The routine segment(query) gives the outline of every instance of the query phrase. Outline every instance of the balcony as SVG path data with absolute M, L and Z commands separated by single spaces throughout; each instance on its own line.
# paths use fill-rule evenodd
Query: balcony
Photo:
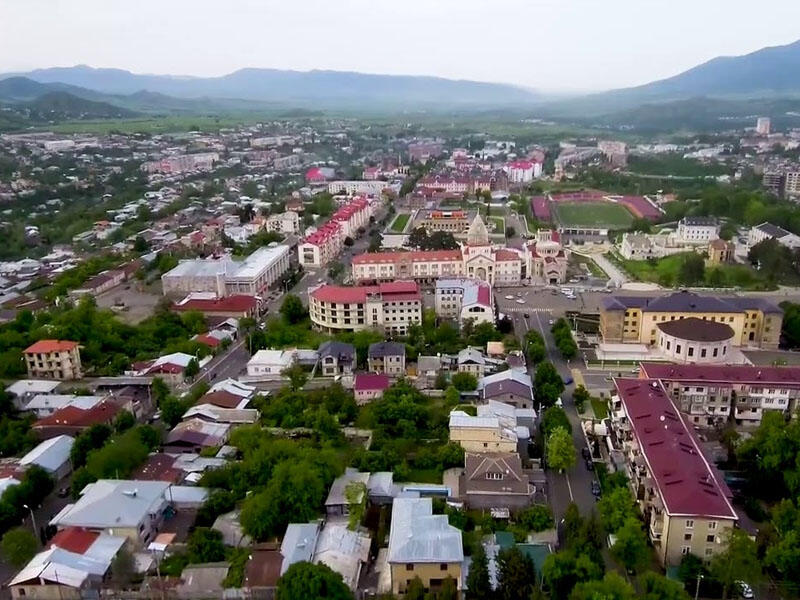
M 661 539 L 664 529 L 664 523 L 663 516 L 659 515 L 651 516 L 650 524 L 649 528 L 650 536 L 653 541 Z

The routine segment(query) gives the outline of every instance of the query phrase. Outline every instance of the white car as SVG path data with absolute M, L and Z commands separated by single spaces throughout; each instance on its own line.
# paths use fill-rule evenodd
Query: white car
M 745 582 L 741 580 L 736 580 L 736 586 L 738 587 L 739 595 L 746 600 L 750 600 L 755 598 L 754 593 L 750 585 Z
M 507 295 L 503 297 L 507 300 L 511 300 L 514 299 L 514 296 L 512 295 Z
M 554 325 L 555 321 L 552 319 L 549 320 L 549 325 Z
M 516 303 L 524 306 L 525 302 L 526 301 L 520 298 L 516 300 Z

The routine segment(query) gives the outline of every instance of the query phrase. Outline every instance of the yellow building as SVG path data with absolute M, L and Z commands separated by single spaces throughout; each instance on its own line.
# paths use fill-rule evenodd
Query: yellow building
M 733 262 L 734 254 L 734 247 L 733 243 L 720 239 L 716 239 L 709 244 L 708 251 L 708 264 L 713 266 L 714 265 L 727 264 Z
M 458 443 L 468 452 L 517 452 L 517 437 L 515 431 L 502 425 L 496 416 L 487 417 L 472 416 L 462 411 L 454 411 L 450 413 L 449 422 L 450 441 Z
M 604 299 L 600 312 L 600 335 L 604 343 L 629 343 L 651 345 L 656 344 L 658 323 L 692 317 L 726 324 L 734 330 L 733 344 L 737 346 L 750 346 L 765 349 L 776 349 L 779 343 L 783 314 L 781 309 L 763 298 L 702 296 L 686 291 L 682 291 L 655 298 L 628 296 L 613 296 Z
M 694 554 L 706 562 L 724 550 L 729 531 L 739 520 L 729 498 L 729 491 L 705 457 L 692 429 L 687 426 L 669 395 L 657 379 L 616 379 L 616 393 L 612 398 L 612 427 L 615 431 L 615 442 L 625 458 L 625 473 L 628 477 L 632 491 L 643 514 L 650 539 L 662 564 L 666 566 L 678 565 L 686 554 Z
M 419 576 L 426 591 L 438 591 L 447 577 L 454 579 L 460 596 L 462 587 L 462 568 L 464 560 L 461 531 L 449 524 L 447 515 L 433 515 L 431 498 L 395 498 L 392 507 L 392 515 L 387 558 L 391 574 L 392 594 L 402 596 L 406 593 L 409 582 Z
M 59 340 L 40 340 L 29 347 L 23 352 L 29 377 L 33 379 L 45 379 L 66 380 L 79 379 L 83 376 L 78 342 Z

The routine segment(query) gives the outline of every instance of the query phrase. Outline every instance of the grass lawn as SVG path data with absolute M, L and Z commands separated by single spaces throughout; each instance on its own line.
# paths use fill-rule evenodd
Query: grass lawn
M 489 219 L 494 225 L 493 234 L 500 234 L 505 235 L 505 221 L 503 217 L 490 216 Z
M 591 402 L 592 408 L 596 419 L 604 419 L 608 417 L 608 406 L 607 402 L 601 399 L 592 397 Z
M 687 253 L 681 253 L 659 259 L 638 261 L 622 259 L 618 257 L 614 257 L 615 262 L 619 263 L 625 270 L 637 280 L 655 283 L 666 286 L 674 286 L 678 284 L 680 269 Z M 750 290 L 765 290 L 773 288 L 761 274 L 747 265 L 735 264 L 706 267 L 704 281 L 697 285 L 708 287 L 737 287 Z
M 622 229 L 628 227 L 633 222 L 633 216 L 624 206 L 608 202 L 556 202 L 551 204 L 551 208 L 555 213 L 556 220 L 563 225 L 579 227 L 607 227 L 613 229 Z
M 391 231 L 398 233 L 402 233 L 406 226 L 410 217 L 410 213 L 399 213 L 395 218 L 392 223 L 390 227 Z
M 409 472 L 408 482 L 420 483 L 442 484 L 442 472 L 437 469 L 410 469 Z

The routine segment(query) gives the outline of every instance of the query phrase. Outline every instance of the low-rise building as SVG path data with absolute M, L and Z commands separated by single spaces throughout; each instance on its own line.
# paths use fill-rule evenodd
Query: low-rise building
M 406 281 L 397 281 L 372 286 L 346 287 L 326 284 L 309 290 L 309 314 L 312 322 L 317 329 L 331 333 L 342 331 L 356 331 L 373 328 L 382 329 L 386 334 L 405 335 L 412 324 L 420 324 L 422 319 L 422 298 L 417 283 Z
M 450 413 L 449 420 L 449 440 L 461 445 L 467 452 L 500 452 L 511 453 L 517 451 L 518 437 L 514 428 L 502 423 L 497 416 L 472 416 L 463 411 L 455 410 Z
M 676 233 L 678 238 L 682 243 L 691 244 L 707 244 L 714 240 L 719 238 L 720 226 L 718 220 L 714 217 L 709 217 L 687 216 L 679 221 Z
M 43 441 L 21 458 L 18 463 L 24 467 L 35 465 L 43 469 L 57 482 L 69 475 L 72 469 L 70 457 L 71 450 L 75 439 L 66 435 L 61 435 Z
M 800 248 L 800 236 L 792 233 L 780 227 L 767 222 L 751 227 L 747 243 L 751 247 L 759 243 L 768 239 L 775 239 L 782 245 L 788 248 L 793 249 Z
M 665 566 L 678 565 L 686 554 L 693 554 L 705 561 L 724 551 L 728 531 L 737 524 L 738 516 L 731 503 L 731 493 L 718 472 L 705 457 L 692 428 L 687 425 L 663 385 L 657 379 L 615 379 L 616 394 L 612 398 L 612 426 L 626 465 L 625 472 L 644 517 L 647 532 L 661 562 Z
M 494 323 L 494 313 L 493 298 L 490 284 L 480 280 L 443 278 L 436 281 L 435 296 L 435 311 L 437 316 L 450 319 L 455 319 L 461 328 L 467 320 L 471 320 L 474 326 L 481 323 Z
M 457 368 L 458 372 L 468 373 L 473 375 L 478 379 L 484 376 L 487 366 L 486 357 L 478 350 L 471 347 L 467 347 L 459 352 L 457 356 Z
M 298 213 L 293 211 L 286 211 L 286 212 L 269 216 L 266 221 L 266 230 L 286 234 L 300 234 L 300 221 Z
M 354 384 L 354 394 L 356 402 L 361 405 L 382 397 L 384 391 L 390 387 L 391 383 L 390 377 L 385 374 L 369 374 L 359 373 L 355 375 Z
M 44 379 L 67 380 L 80 379 L 83 375 L 79 348 L 79 344 L 75 341 L 44 339 L 37 342 L 25 349 L 23 353 L 29 378 L 34 379 L 40 378 Z
M 528 473 L 523 469 L 520 456 L 515 452 L 465 452 L 465 468 L 459 480 L 459 495 L 470 509 L 490 510 L 495 509 L 505 509 L 516 511 L 525 508 L 532 503 L 535 490 Z
M 449 524 L 447 515 L 433 515 L 432 498 L 395 498 L 393 504 L 387 558 L 391 574 L 392 593 L 396 595 L 404 595 L 410 581 L 419 576 L 425 590 L 437 592 L 446 577 L 454 579 L 459 595 L 462 588 L 462 571 L 464 559 L 461 530 Z
M 273 378 L 280 377 L 283 371 L 293 365 L 295 361 L 294 355 L 291 351 L 281 350 L 262 349 L 257 351 L 250 359 L 247 364 L 247 373 L 250 378 L 269 377 Z
M 197 417 L 191 417 L 177 424 L 167 435 L 163 448 L 165 452 L 180 453 L 199 453 L 208 448 L 214 448 L 222 446 L 227 442 L 231 428 L 230 423 L 220 423 L 208 421 Z M 218 409 L 222 410 L 235 410 L 233 409 Z
M 532 409 L 534 400 L 532 381 L 529 374 L 513 369 L 509 369 L 481 378 L 478 383 L 478 391 L 480 399 L 484 402 L 494 401 L 510 405 L 520 409 Z
M 708 264 L 714 266 L 732 263 L 734 259 L 735 247 L 733 243 L 720 238 L 710 242 L 708 249 Z
M 368 351 L 368 364 L 370 372 L 379 373 L 384 373 L 392 377 L 402 377 L 405 373 L 405 361 L 406 353 L 404 344 L 396 342 L 385 341 L 370 344 Z
M 640 377 L 659 380 L 677 406 L 695 426 L 714 426 L 728 423 L 732 417 L 737 425 L 758 427 L 765 411 L 777 411 L 787 415 L 795 413 L 800 397 L 800 367 L 777 367 L 742 365 L 708 365 L 641 363 Z
M 356 351 L 353 345 L 333 340 L 329 340 L 321 344 L 318 350 L 320 362 L 320 371 L 323 376 L 331 377 L 332 376 L 351 375 L 356 363 Z

